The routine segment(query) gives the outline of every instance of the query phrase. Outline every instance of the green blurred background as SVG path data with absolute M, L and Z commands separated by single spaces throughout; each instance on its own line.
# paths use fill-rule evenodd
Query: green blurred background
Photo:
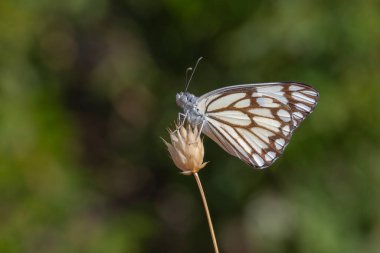
M 193 178 L 179 175 L 159 137 L 169 138 L 165 129 L 172 124 L 179 111 L 175 102 L 175 93 L 184 90 L 185 70 L 201 56 L 206 59 L 200 64 L 189 90 L 197 95 L 228 85 L 243 83 L 278 81 L 298 81 L 310 84 L 320 91 L 321 99 L 316 109 L 295 134 L 283 157 L 270 168 L 263 171 L 253 170 L 237 159 L 229 156 L 209 139 L 205 139 L 207 167 L 201 173 L 221 250 L 226 253 L 280 253 L 284 252 L 333 253 L 380 252 L 380 118 L 379 96 L 380 92 L 380 1 L 304 1 L 156 0 L 71 0 L 63 1 L 1 0 L 0 5 L 0 252 L 96 252 L 212 252 L 212 245 L 200 197 Z

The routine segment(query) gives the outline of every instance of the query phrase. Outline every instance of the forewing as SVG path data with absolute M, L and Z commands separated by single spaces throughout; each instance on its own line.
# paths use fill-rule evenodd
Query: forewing
M 205 116 L 207 120 L 203 132 L 211 138 L 230 154 L 239 158 L 255 168 L 265 168 L 272 164 L 283 152 L 290 139 L 293 132 L 299 124 L 314 108 L 318 99 L 318 93 L 312 88 L 306 85 L 298 83 L 268 83 L 264 84 L 258 84 L 231 86 L 214 91 L 199 98 L 198 107 Z

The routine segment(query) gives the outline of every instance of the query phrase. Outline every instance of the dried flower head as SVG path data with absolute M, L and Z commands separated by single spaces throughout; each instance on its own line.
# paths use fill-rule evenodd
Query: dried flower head
M 204 148 L 203 143 L 198 133 L 197 126 L 193 129 L 189 124 L 186 129 L 183 125 L 180 126 L 176 125 L 176 129 L 174 131 L 168 130 L 170 135 L 171 143 L 169 143 L 163 140 L 167 147 L 171 157 L 175 165 L 181 170 L 183 175 L 191 175 L 197 172 L 204 167 L 207 163 L 203 163 L 204 152 Z

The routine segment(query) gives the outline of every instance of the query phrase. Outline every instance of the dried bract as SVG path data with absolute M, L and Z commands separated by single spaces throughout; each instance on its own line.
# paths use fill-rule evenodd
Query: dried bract
M 168 130 L 170 135 L 171 143 L 169 143 L 163 140 L 167 147 L 171 157 L 175 165 L 181 170 L 183 175 L 191 175 L 197 172 L 204 167 L 207 163 L 203 163 L 204 152 L 204 148 L 203 143 L 198 132 L 197 127 L 193 128 L 189 125 L 185 128 L 184 126 L 180 126 L 176 125 L 176 130 Z

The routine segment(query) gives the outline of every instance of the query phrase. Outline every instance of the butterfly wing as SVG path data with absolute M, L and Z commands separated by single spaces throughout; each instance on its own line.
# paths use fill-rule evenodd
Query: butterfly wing
M 252 84 L 231 86 L 219 89 L 206 94 L 200 97 L 197 104 L 197 108 L 205 115 L 206 120 L 203 128 L 203 132 L 212 139 L 227 152 L 237 157 L 255 168 L 265 168 L 271 165 L 283 152 L 286 146 L 289 142 L 293 132 L 306 117 L 309 114 L 313 111 L 318 101 L 319 95 L 317 91 L 310 86 L 300 83 L 270 83 Z

